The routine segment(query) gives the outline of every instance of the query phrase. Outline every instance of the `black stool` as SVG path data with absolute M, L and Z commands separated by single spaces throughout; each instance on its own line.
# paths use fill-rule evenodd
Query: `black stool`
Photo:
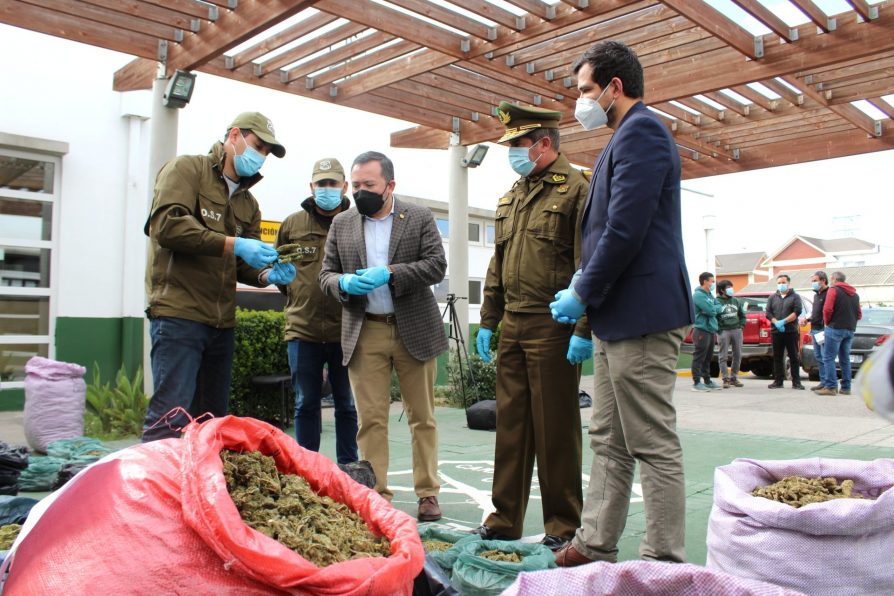
M 275 374 L 273 375 L 261 375 L 252 377 L 251 383 L 260 389 L 276 387 L 278 385 L 280 389 L 280 416 L 281 426 L 286 427 L 290 422 L 292 417 L 289 408 L 289 394 L 291 390 L 291 374 Z

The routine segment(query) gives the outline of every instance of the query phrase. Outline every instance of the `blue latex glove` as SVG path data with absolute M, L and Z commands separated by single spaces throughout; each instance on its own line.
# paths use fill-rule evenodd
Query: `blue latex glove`
M 774 324 L 778 331 L 780 332 L 784 332 L 785 328 L 785 322 L 781 320 L 777 320 Z
M 381 266 L 365 269 L 357 269 L 356 274 L 368 280 L 374 284 L 373 288 L 377 288 L 388 283 L 391 275 L 390 271 L 388 271 L 387 267 Z
M 365 295 L 372 291 L 375 287 L 371 280 L 355 274 L 343 274 L 339 280 L 339 286 L 342 291 L 352 295 Z
M 560 323 L 567 324 L 574 324 L 584 314 L 586 307 L 575 295 L 573 291 L 569 288 L 558 292 L 555 296 L 556 300 L 550 304 L 551 313 L 554 320 Z
M 234 254 L 252 267 L 258 269 L 262 268 L 278 259 L 278 253 L 273 247 L 259 240 L 237 237 L 236 236 L 234 246 Z
M 569 344 L 567 355 L 568 361 L 573 365 L 579 364 L 592 357 L 593 353 L 593 345 L 592 340 L 580 337 L 576 335 L 572 335 Z
M 279 264 L 281 263 L 275 263 L 272 269 L 268 274 L 267 281 L 274 284 L 281 285 L 288 285 L 294 280 L 296 273 L 295 266 L 291 263 Z
M 490 345 L 493 331 L 484 327 L 480 327 L 476 340 L 477 351 L 480 358 L 485 362 L 489 362 L 493 359 L 490 354 Z

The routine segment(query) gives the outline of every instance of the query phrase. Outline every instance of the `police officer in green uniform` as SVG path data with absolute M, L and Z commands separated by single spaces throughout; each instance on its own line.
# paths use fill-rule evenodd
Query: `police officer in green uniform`
M 485 539 L 520 539 L 536 459 L 546 537 L 541 542 L 555 550 L 570 541 L 579 525 L 582 506 L 581 469 L 581 420 L 579 408 L 580 363 L 592 356 L 592 344 L 585 317 L 575 327 L 559 325 L 551 317 L 549 306 L 558 291 L 566 288 L 578 266 L 580 254 L 579 225 L 589 187 L 586 179 L 559 151 L 559 129 L 560 112 L 502 102 L 497 111 L 506 133 L 497 142 L 509 142 L 509 164 L 520 177 L 496 205 L 496 247 L 486 277 L 477 350 L 482 359 L 490 361 L 490 339 L 498 324 L 502 321 L 497 357 L 497 422 L 492 499 L 495 510 L 476 531 Z
M 334 216 L 350 208 L 350 202 L 346 197 L 347 186 L 343 167 L 337 159 L 327 158 L 315 162 L 310 185 L 311 195 L 301 203 L 301 209 L 285 218 L 279 230 L 275 246 L 295 245 L 297 275 L 289 285 L 279 287 L 288 296 L 285 308 L 285 339 L 287 343 L 289 364 L 296 396 L 295 411 L 295 437 L 300 446 L 319 452 L 321 432 L 321 409 L 323 368 L 328 366 L 328 378 L 332 387 L 335 413 L 336 455 L 338 463 L 345 464 L 358 460 L 357 440 L 358 421 L 347 369 L 342 363 L 343 355 L 340 342 L 342 306 L 337 299 L 325 296 L 318 282 L 326 239 Z
M 215 143 L 208 154 L 179 156 L 167 163 L 157 175 L 152 207 L 143 231 L 152 239 L 147 263 L 148 305 L 146 312 L 150 321 L 151 359 L 154 390 L 143 425 L 143 442 L 179 436 L 178 427 L 185 426 L 189 419 L 182 413 L 167 416 L 178 407 L 194 418 L 208 412 L 217 417 L 227 414 L 234 348 L 236 281 L 261 288 L 271 283 L 288 284 L 296 273 L 291 263 L 279 264 L 276 249 L 260 241 L 261 209 L 249 189 L 262 179 L 259 171 L 269 153 L 282 158 L 286 149 L 275 137 L 272 121 L 256 111 L 237 115 L 223 141 Z

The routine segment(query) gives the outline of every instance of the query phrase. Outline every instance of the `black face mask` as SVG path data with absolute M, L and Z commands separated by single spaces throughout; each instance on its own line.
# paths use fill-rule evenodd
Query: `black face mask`
M 382 209 L 385 201 L 383 194 L 374 193 L 364 189 L 354 193 L 354 198 L 357 209 L 363 215 L 370 217 Z

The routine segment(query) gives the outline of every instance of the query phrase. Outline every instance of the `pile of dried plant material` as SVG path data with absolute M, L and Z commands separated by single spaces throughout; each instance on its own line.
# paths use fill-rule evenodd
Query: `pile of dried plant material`
M 523 557 L 514 552 L 506 552 L 498 550 L 489 550 L 481 552 L 478 556 L 489 560 L 496 561 L 516 563 L 520 563 L 522 561 Z
M 315 493 L 306 480 L 296 475 L 279 473 L 273 458 L 257 452 L 238 453 L 223 449 L 221 456 L 228 490 L 244 522 L 254 529 L 276 540 L 319 567 L 347 560 L 368 557 L 388 557 L 391 551 L 389 541 L 372 533 L 361 517 L 343 504 Z
M 303 249 L 300 244 L 285 244 L 280 246 L 276 249 L 279 255 L 278 263 L 283 264 L 302 260 L 303 256 Z
M 450 549 L 454 545 L 450 543 L 442 540 L 430 539 L 432 540 L 423 540 L 422 543 L 423 547 L 426 552 L 442 552 Z
M 798 476 L 789 476 L 773 484 L 755 488 L 752 492 L 753 496 L 761 497 L 776 501 L 798 508 L 811 503 L 818 503 L 841 498 L 863 498 L 860 494 L 853 494 L 854 480 L 843 480 L 839 486 L 836 478 L 832 477 L 820 478 L 810 478 Z
M 22 526 L 18 524 L 11 524 L 0 526 L 0 551 L 10 549 L 17 537 L 20 531 Z

